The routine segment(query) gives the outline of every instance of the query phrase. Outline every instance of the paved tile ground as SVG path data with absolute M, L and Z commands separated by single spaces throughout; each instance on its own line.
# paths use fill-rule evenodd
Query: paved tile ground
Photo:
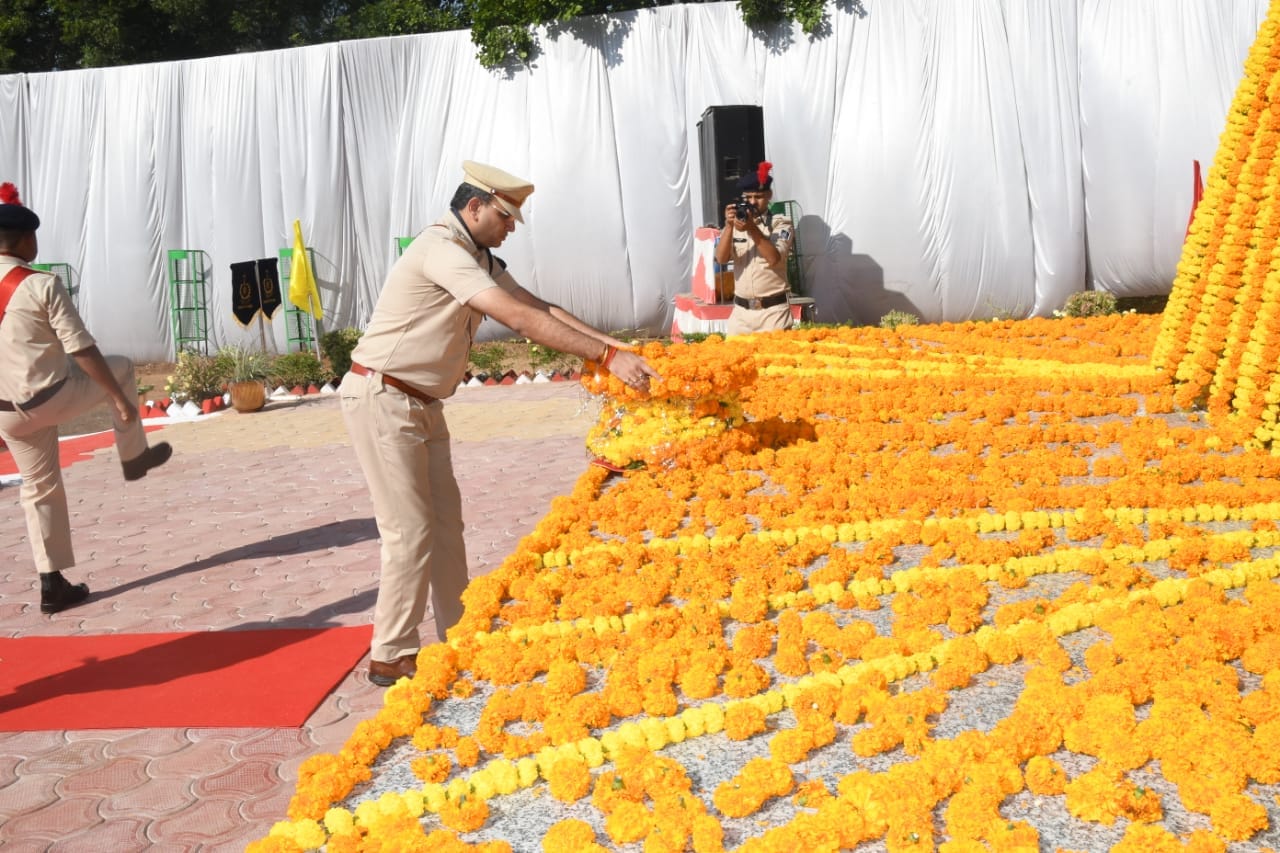
M 54 616 L 43 616 L 16 486 L 0 487 L 0 637 L 355 625 L 370 623 L 377 582 L 378 542 L 369 498 L 345 433 L 335 396 L 276 402 L 249 416 L 233 412 L 170 426 L 151 438 L 171 441 L 176 453 L 170 463 L 137 483 L 123 483 L 113 447 L 65 470 L 78 564 L 67 577 L 88 583 L 94 595 L 84 605 Z M 284 816 L 300 763 L 310 755 L 338 750 L 356 725 L 379 709 L 383 691 L 367 681 L 367 655 L 299 729 L 165 729 L 0 733 L 0 848 L 17 853 L 44 851 L 239 851 Z M 446 403 L 466 518 L 469 570 L 473 577 L 497 567 L 545 513 L 553 497 L 568 493 L 589 462 L 582 439 L 596 417 L 596 406 L 575 381 L 463 389 Z

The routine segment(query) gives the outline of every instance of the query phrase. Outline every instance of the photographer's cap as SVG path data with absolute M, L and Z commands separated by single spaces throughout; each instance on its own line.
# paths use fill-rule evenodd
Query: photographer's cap
M 770 191 L 773 179 L 770 173 L 773 165 L 771 162 L 766 161 L 759 163 L 755 172 L 744 175 L 739 179 L 738 188 L 740 192 L 755 191 Z
M 490 193 L 518 222 L 522 223 L 521 206 L 534 189 L 534 184 L 492 166 L 471 161 L 464 161 L 464 182 Z
M 16 231 L 36 231 L 40 224 L 39 217 L 21 202 L 17 187 L 11 182 L 0 183 L 0 229 Z

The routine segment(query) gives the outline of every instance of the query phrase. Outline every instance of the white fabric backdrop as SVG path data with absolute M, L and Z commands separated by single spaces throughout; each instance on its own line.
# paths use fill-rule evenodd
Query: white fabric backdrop
M 605 329 L 669 329 L 674 294 L 689 290 L 694 228 L 702 224 L 697 123 L 709 105 L 762 105 L 767 155 L 775 164 L 776 197 L 799 202 L 802 267 L 820 320 L 872 322 L 895 307 L 936 321 L 1049 313 L 1085 284 L 1126 297 L 1168 293 L 1190 210 L 1194 158 L 1208 171 L 1247 52 L 1269 3 L 1264 0 L 865 0 L 829 10 L 830 31 L 818 39 L 785 27 L 761 35 L 745 28 L 734 3 L 665 7 L 576 22 L 543 39 L 544 52 L 531 69 L 489 72 L 478 66 L 467 32 L 371 40 L 147 66 L 0 77 L 0 180 L 14 180 L 42 219 L 40 260 L 69 262 L 79 274 L 82 312 L 104 349 L 147 361 L 173 358 L 165 263 L 168 248 L 202 249 L 212 261 L 210 348 L 258 340 L 257 326 L 242 330 L 230 313 L 229 264 L 269 256 L 290 245 L 295 217 L 315 254 L 328 328 L 365 324 L 395 252 L 394 238 L 414 234 L 441 214 L 460 179 L 463 159 L 487 161 L 536 182 L 525 223 L 501 250 L 517 280 Z M 283 314 L 270 327 L 274 346 L 284 348 Z

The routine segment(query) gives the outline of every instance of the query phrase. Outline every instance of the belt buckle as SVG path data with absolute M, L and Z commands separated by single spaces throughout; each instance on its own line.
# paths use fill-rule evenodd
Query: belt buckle
M 754 310 L 761 310 L 763 307 L 762 300 L 757 297 L 752 297 L 748 299 L 749 305 L 749 309 Z

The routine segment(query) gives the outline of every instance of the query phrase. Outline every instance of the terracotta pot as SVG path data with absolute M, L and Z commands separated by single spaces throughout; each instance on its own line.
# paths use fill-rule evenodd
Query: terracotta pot
M 266 393 L 264 384 L 260 381 L 243 381 L 230 383 L 228 389 L 231 396 L 231 405 L 237 412 L 253 412 L 261 409 L 265 405 Z

